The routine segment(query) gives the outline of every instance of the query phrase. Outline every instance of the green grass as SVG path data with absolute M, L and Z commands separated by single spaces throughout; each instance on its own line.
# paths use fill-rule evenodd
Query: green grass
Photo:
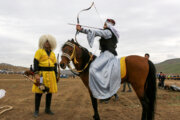
M 167 60 L 158 64 L 155 64 L 157 71 L 157 73 L 162 72 L 168 74 L 179 74 L 180 76 L 180 58 L 175 58 L 177 59 L 173 59 Z

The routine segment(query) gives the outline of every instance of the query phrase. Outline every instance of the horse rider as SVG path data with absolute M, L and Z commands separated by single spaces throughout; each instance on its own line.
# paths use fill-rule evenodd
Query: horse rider
M 51 110 L 50 108 L 52 96 L 52 93 L 56 93 L 57 91 L 57 66 L 55 53 L 53 51 L 56 47 L 56 40 L 53 36 L 49 35 L 42 35 L 39 40 L 39 48 L 36 52 L 34 58 L 34 71 L 35 75 L 36 83 L 43 83 L 47 88 L 48 86 L 49 90 L 46 95 L 46 102 L 45 113 L 48 114 L 52 115 L 54 114 Z M 38 117 L 39 113 L 39 108 L 41 99 L 43 92 L 34 84 L 32 88 L 32 92 L 35 93 L 35 108 L 34 117 Z
M 76 25 L 77 32 L 78 31 L 82 33 L 87 34 L 87 39 L 90 47 L 92 47 L 94 42 L 95 37 L 99 36 L 100 38 L 99 43 L 100 41 L 100 48 L 101 52 L 99 57 L 98 57 L 91 63 L 89 73 L 89 85 L 92 93 L 95 98 L 100 99 L 106 99 L 114 95 L 120 87 L 120 81 L 121 83 L 120 76 L 120 63 L 119 59 L 116 58 L 117 54 L 116 49 L 119 37 L 119 33 L 118 32 L 114 27 L 116 23 L 115 22 L 113 19 L 107 19 L 104 24 L 104 29 L 95 30 L 91 29 L 82 28 L 80 25 Z

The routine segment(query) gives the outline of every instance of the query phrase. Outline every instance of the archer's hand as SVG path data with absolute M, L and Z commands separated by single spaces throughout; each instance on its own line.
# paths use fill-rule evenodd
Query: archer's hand
M 35 74 L 36 84 L 40 84 L 40 75 L 39 74 Z
M 81 25 L 76 25 L 76 27 L 77 31 L 81 31 L 82 30 Z

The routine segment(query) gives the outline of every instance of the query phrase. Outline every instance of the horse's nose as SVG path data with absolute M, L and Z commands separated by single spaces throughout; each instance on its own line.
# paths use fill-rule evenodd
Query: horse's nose
M 65 65 L 66 64 L 62 63 L 60 64 L 61 68 L 63 68 L 64 70 Z

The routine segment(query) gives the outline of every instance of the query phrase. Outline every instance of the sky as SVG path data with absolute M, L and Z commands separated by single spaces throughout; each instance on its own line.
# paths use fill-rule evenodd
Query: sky
M 90 10 L 80 13 L 80 24 L 89 26 L 102 28 L 104 21 L 108 18 L 113 18 L 116 22 L 116 27 L 121 35 L 117 47 L 118 57 L 133 55 L 138 55 L 142 56 L 146 53 L 150 53 L 150 60 L 155 63 L 159 63 L 169 59 L 180 58 L 180 6 L 180 0 L 111 0 L 107 1 L 103 0 L 94 0 L 95 5 Z M 89 7 L 93 1 L 91 0 L 0 0 L 0 63 L 6 63 L 18 66 L 28 67 L 33 63 L 34 55 L 38 47 L 38 42 L 41 35 L 46 34 L 51 34 L 57 39 L 57 47 L 55 51 L 56 56 L 58 54 L 62 54 L 60 47 L 68 40 L 74 38 L 76 30 L 74 26 L 67 25 L 70 23 L 77 23 L 76 19 L 79 11 Z M 98 38 L 96 38 L 92 48 L 89 47 L 86 35 L 80 32 L 77 37 L 79 43 L 94 54 L 100 55 Z

